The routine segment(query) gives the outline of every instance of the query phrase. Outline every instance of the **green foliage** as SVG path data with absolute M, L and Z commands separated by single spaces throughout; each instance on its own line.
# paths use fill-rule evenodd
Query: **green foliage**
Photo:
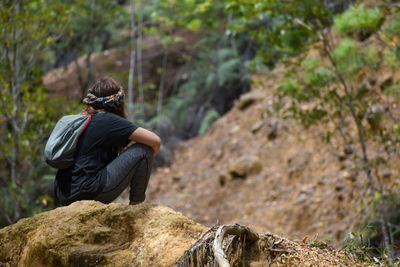
M 356 74 L 360 70 L 363 65 L 357 44 L 354 40 L 346 38 L 339 43 L 333 52 L 335 59 L 338 63 L 338 67 L 340 72 L 344 75 L 345 74 L 350 76 Z
M 306 79 L 306 83 L 311 87 L 324 87 L 329 85 L 333 80 L 333 75 L 332 71 L 325 67 L 317 67 L 313 72 L 309 72 L 305 78 Z
M 344 244 L 342 248 L 349 254 L 353 255 L 358 262 L 368 262 L 377 264 L 381 264 L 383 262 L 382 259 L 376 258 L 378 257 L 373 256 L 373 252 L 376 248 L 375 247 L 371 247 L 366 241 L 362 234 L 357 235 L 353 232 L 349 232 L 344 241 Z
M 248 79 L 244 76 L 250 72 L 248 63 L 253 56 L 253 47 L 247 33 L 237 34 L 234 39 L 224 34 L 226 29 L 226 20 L 229 16 L 229 12 L 226 8 L 226 1 L 207 0 L 203 1 L 181 0 L 154 0 L 135 5 L 144 7 L 143 14 L 151 23 L 147 24 L 144 30 L 147 34 L 160 36 L 164 47 L 167 51 L 172 43 L 179 41 L 183 37 L 178 37 L 173 34 L 173 29 L 183 27 L 192 31 L 199 31 L 200 39 L 193 48 L 196 52 L 188 58 L 188 62 L 179 72 L 172 91 L 167 93 L 165 102 L 160 118 L 167 116 L 177 129 L 178 135 L 182 135 L 186 138 L 194 136 L 198 134 L 201 124 L 208 112 L 214 109 L 220 114 L 226 112 L 229 106 L 240 90 L 245 91 L 241 86 L 248 87 Z M 150 90 L 145 94 L 155 95 L 154 90 Z M 242 56 L 247 48 L 247 54 Z
M 22 216 L 29 215 L 34 205 L 31 199 L 35 195 L 33 191 L 37 190 L 36 182 L 40 173 L 46 169 L 41 155 L 45 140 L 62 111 L 61 109 L 67 105 L 66 101 L 49 100 L 42 84 L 43 68 L 38 64 L 46 55 L 45 51 L 51 42 L 55 40 L 55 36 L 60 34 L 68 19 L 72 9 L 71 7 L 59 1 L 47 1 L 45 5 L 43 0 L 31 0 L 27 1 L 2 1 L 0 5 L 0 36 L 3 40 L 0 44 L 0 54 L 4 57 L 0 64 L 0 115 L 2 127 L 0 134 L 0 149 L 5 152 L 0 155 L 0 163 L 4 168 L 0 175 L 0 190 L 4 192 L 5 199 L 0 201 L 1 219 L 2 225 L 14 222 Z
M 278 62 L 298 54 L 305 48 L 314 37 L 318 30 L 331 24 L 333 11 L 325 7 L 324 1 L 318 0 L 307 0 L 283 2 L 274 0 L 262 1 L 232 0 L 228 0 L 226 6 L 232 17 L 227 33 L 233 37 L 242 32 L 247 32 L 253 39 L 256 43 L 258 57 L 262 59 L 267 65 L 272 66 Z M 335 1 L 334 8 L 344 1 Z
M 387 38 L 392 39 L 398 37 L 400 34 L 400 19 L 399 21 L 400 16 L 398 15 L 396 15 L 384 25 L 383 29 Z
M 287 95 L 299 100 L 303 98 L 303 91 L 297 79 L 289 78 L 283 81 L 281 86 L 279 87 L 279 91 L 283 93 L 285 95 Z
M 219 115 L 217 111 L 213 109 L 211 110 L 209 110 L 203 119 L 202 123 L 201 123 L 199 131 L 199 135 L 202 135 L 207 132 L 207 131 L 212 125 L 219 117 Z
M 392 85 L 388 86 L 385 90 L 385 93 L 389 94 L 387 95 L 392 95 L 398 97 L 400 97 L 400 84 L 395 84 L 397 85 Z
M 397 53 L 397 51 L 392 50 L 394 49 L 386 48 L 383 52 L 383 63 L 390 68 L 398 68 L 400 65 L 400 57 Z
M 159 0 L 153 1 L 153 5 L 157 7 L 151 11 L 151 18 L 155 21 L 166 26 L 171 27 L 173 26 L 184 27 L 194 31 L 199 29 L 206 30 L 215 29 L 220 26 L 221 21 L 221 17 L 224 17 L 224 1 L 209 0 L 203 1 L 181 0 L 170 0 L 164 1 Z
M 360 222 L 360 230 L 359 237 L 352 233 L 351 232 L 345 241 L 344 248 L 349 252 L 361 260 L 369 259 L 372 262 L 379 263 L 383 265 L 389 263 L 389 257 L 390 253 L 387 248 L 382 246 L 384 236 L 382 232 L 380 213 L 383 211 L 376 208 Z M 393 245 L 396 250 L 399 247 L 400 233 L 399 227 L 400 223 L 400 214 L 399 210 L 400 204 L 400 198 L 396 193 L 390 195 L 386 194 L 384 195 L 377 191 L 373 197 L 372 201 L 376 203 L 385 203 L 385 205 L 380 208 L 384 210 L 387 216 L 387 225 L 393 227 L 391 233 L 391 238 L 394 242 Z
M 327 129 L 325 140 L 329 143 L 333 140 L 347 144 L 360 143 L 363 149 L 352 154 L 352 159 L 359 169 L 364 171 L 370 192 L 365 193 L 368 198 L 367 204 L 373 212 L 365 216 L 368 223 L 376 228 L 387 225 L 373 235 L 369 232 L 366 236 L 376 239 L 372 247 L 364 242 L 362 234 L 358 237 L 352 232 L 346 241 L 345 249 L 354 254 L 361 260 L 369 260 L 379 263 L 393 256 L 392 247 L 397 245 L 392 229 L 397 229 L 399 222 L 387 214 L 393 214 L 392 207 L 399 207 L 390 203 L 389 199 L 395 194 L 382 183 L 379 171 L 382 166 L 389 167 L 389 159 L 394 156 L 393 148 L 398 146 L 399 142 L 397 124 L 392 123 L 393 113 L 388 109 L 382 108 L 382 100 L 379 96 L 381 88 L 387 94 L 391 91 L 396 91 L 398 83 L 391 80 L 375 89 L 373 85 L 368 85 L 367 81 L 378 79 L 375 75 L 380 68 L 395 70 L 399 63 L 398 39 L 386 31 L 396 32 L 396 24 L 389 21 L 379 34 L 385 37 L 376 42 L 373 38 L 364 41 L 379 28 L 383 20 L 383 13 L 379 8 L 368 9 L 361 6 L 350 8 L 345 14 L 336 17 L 334 28 L 345 35 L 344 39 L 333 37 L 329 28 L 319 32 L 321 42 L 318 46 L 319 56 L 299 57 L 300 66 L 295 66 L 287 73 L 280 89 L 282 99 L 286 97 L 291 103 L 284 108 L 284 114 L 299 120 L 306 127 L 318 123 L 330 122 L 335 128 Z M 379 158 L 369 160 L 367 151 L 375 147 L 371 144 L 376 144 L 379 148 Z M 351 127 L 357 129 L 357 137 L 348 132 Z M 371 251 L 380 256 L 374 257 Z
M 69 55 L 70 58 L 77 57 L 90 53 L 99 52 L 109 48 L 118 44 L 124 40 L 124 36 L 120 36 L 120 29 L 129 26 L 129 14 L 127 9 L 119 4 L 115 1 L 101 0 L 94 1 L 70 0 L 66 2 L 74 8 L 69 21 L 63 32 L 58 38 L 57 42 L 52 43 L 52 51 L 61 58 L 56 58 L 56 66 L 68 64 L 68 59 L 63 59 L 63 55 Z
M 183 67 L 178 76 L 182 78 L 176 82 L 173 94 L 166 102 L 164 110 L 164 114 L 170 118 L 178 129 L 182 129 L 183 135 L 191 137 L 200 133 L 205 132 L 211 122 L 211 119 L 216 116 L 215 112 L 221 114 L 227 111 L 227 101 L 222 98 L 230 97 L 234 98 L 238 93 L 236 92 L 243 89 L 247 82 L 245 75 L 249 72 L 247 61 L 243 61 L 239 54 L 238 48 L 234 49 L 226 44 L 226 36 L 214 33 L 206 38 L 201 39 L 196 45 L 198 51 L 196 55 Z M 239 47 L 242 43 L 238 41 L 237 44 Z M 206 119 L 205 116 L 211 116 Z
M 218 63 L 215 70 L 208 73 L 206 77 L 206 82 L 205 84 L 208 88 L 213 85 L 214 82 L 217 81 L 219 87 L 223 86 L 226 83 L 236 78 L 240 72 L 240 68 L 241 64 L 240 59 L 235 50 L 228 48 L 222 48 L 215 53 L 215 55 L 210 55 L 217 57 L 216 60 Z
M 189 95 L 191 94 L 195 94 L 195 87 L 191 87 L 184 91 L 185 93 L 186 94 L 182 97 L 174 96 L 169 97 L 166 104 L 165 108 L 165 112 L 168 117 L 173 121 L 174 125 L 178 128 L 182 128 L 188 115 L 187 111 L 192 104 L 193 104 L 194 98 Z
M 379 67 L 380 64 L 382 60 L 381 52 L 378 49 L 376 45 L 369 45 L 362 49 L 362 50 L 364 62 L 365 65 L 369 66 L 374 69 Z
M 371 33 L 375 32 L 381 23 L 383 18 L 383 13 L 380 8 L 376 7 L 371 8 L 367 8 L 364 4 L 361 4 L 357 6 L 351 6 L 347 11 L 340 15 L 335 18 L 334 25 L 335 30 L 348 36 L 360 35 L 363 37 L 369 36 Z

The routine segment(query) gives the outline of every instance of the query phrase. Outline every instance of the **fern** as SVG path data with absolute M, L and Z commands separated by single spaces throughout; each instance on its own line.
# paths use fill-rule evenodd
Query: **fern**
M 218 79 L 219 77 L 218 84 L 220 86 L 222 86 L 229 81 L 233 79 L 237 76 L 237 70 L 240 66 L 240 62 L 239 58 L 233 58 L 224 62 L 219 66 L 218 71 Z
M 212 110 L 209 110 L 202 121 L 199 131 L 198 135 L 202 135 L 207 132 L 207 131 L 212 125 L 219 117 L 219 116 L 218 112 L 214 109 L 210 109 Z

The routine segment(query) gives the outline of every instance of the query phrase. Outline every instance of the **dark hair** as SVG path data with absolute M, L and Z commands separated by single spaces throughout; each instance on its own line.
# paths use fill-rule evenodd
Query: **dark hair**
M 126 119 L 124 99 L 125 94 L 122 86 L 117 82 L 113 79 L 109 77 L 106 77 L 99 80 L 93 84 L 91 86 L 88 90 L 88 94 L 92 94 L 97 97 L 105 97 L 117 94 L 118 92 L 122 92 L 123 98 L 119 101 L 121 101 L 120 105 L 116 106 L 105 106 L 101 108 L 95 107 L 89 104 L 85 110 L 87 113 L 92 115 L 101 111 L 111 112 L 120 116 Z

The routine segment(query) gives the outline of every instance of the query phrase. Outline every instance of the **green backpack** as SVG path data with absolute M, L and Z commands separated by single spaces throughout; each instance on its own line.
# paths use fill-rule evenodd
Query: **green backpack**
M 50 136 L 46 144 L 44 154 L 47 163 L 51 166 L 55 168 L 61 169 L 66 168 L 72 165 L 74 161 L 74 154 L 78 141 L 79 136 L 83 133 L 91 119 L 91 114 L 78 114 L 76 115 L 70 115 L 62 117 L 57 123 Z

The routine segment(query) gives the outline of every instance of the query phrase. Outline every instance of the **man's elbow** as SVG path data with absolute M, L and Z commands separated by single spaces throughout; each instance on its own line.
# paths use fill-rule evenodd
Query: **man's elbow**
M 157 136 L 154 141 L 153 145 L 153 149 L 156 155 L 159 151 L 161 146 L 161 139 Z

